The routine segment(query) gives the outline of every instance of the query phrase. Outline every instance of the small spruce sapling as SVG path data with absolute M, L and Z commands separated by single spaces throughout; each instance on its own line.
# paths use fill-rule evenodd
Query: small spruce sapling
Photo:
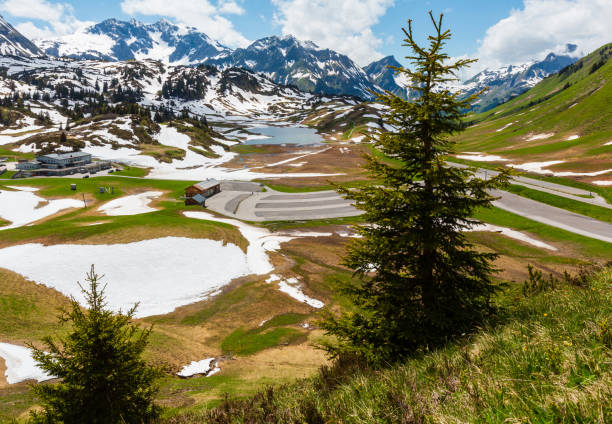
M 104 293 L 105 287 L 100 284 L 101 278 L 92 267 L 86 278 L 88 288 L 81 287 L 87 303 L 87 309 L 83 309 L 75 299 L 71 298 L 70 308 L 60 311 L 59 322 L 68 324 L 72 327 L 67 336 L 56 341 L 50 336 L 43 339 L 44 349 L 38 349 L 32 346 L 33 356 L 39 367 L 48 373 L 61 379 L 58 383 L 33 385 L 33 389 L 40 401 L 43 410 L 32 412 L 32 423 L 93 424 L 149 423 L 159 416 L 160 409 L 153 401 L 157 388 L 155 381 L 161 374 L 160 370 L 150 366 L 141 357 L 147 345 L 152 328 L 142 329 L 132 322 L 137 304 L 125 314 L 116 314 L 107 308 Z

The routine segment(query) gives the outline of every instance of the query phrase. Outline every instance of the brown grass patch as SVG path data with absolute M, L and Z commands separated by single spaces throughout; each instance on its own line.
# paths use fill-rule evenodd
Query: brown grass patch
M 54 333 L 61 330 L 58 323 L 57 316 L 59 308 L 69 306 L 68 298 L 56 290 L 31 281 L 16 273 L 0 267 L 0 341 L 22 344 L 26 342 L 38 343 L 43 336 Z

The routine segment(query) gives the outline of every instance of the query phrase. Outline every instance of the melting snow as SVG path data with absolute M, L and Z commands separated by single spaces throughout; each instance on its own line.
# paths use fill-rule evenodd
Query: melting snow
M 507 128 L 515 123 L 516 122 L 511 122 L 507 124 L 500 128 L 496 130 L 496 132 L 500 132 Z
M 525 139 L 528 141 L 532 141 L 536 140 L 549 138 L 555 135 L 553 134 L 555 133 L 544 133 L 540 134 L 536 134 L 531 136 Z
M 568 141 L 574 140 L 580 138 L 580 136 L 578 135 L 572 135 L 570 136 L 565 140 Z
M 194 361 L 182 368 L 182 369 L 177 375 L 181 377 L 190 377 L 195 375 L 202 374 L 208 377 L 220 371 L 220 368 L 216 364 L 212 369 L 211 366 L 215 358 L 207 358 L 203 360 L 199 361 Z
M 341 237 L 350 238 L 362 238 L 363 236 L 357 233 L 353 233 L 346 231 L 336 231 L 336 234 Z
M 107 215 L 111 216 L 134 215 L 146 213 L 155 211 L 156 209 L 149 207 L 148 204 L 154 199 L 162 195 L 162 192 L 152 191 L 142 193 L 123 197 L 110 201 L 99 208 L 98 211 L 104 212 Z
M 485 162 L 508 161 L 508 159 L 506 159 L 500 156 L 496 155 L 483 155 L 479 153 L 475 152 L 471 154 L 456 155 L 457 158 L 461 159 L 479 161 Z
M 190 137 L 179 132 L 175 128 L 161 125 L 161 130 L 156 137 L 159 142 L 164 145 L 181 149 L 185 151 L 184 159 L 175 159 L 170 163 L 161 163 L 150 156 L 141 154 L 139 150 L 129 147 L 122 147 L 114 150 L 108 145 L 100 146 L 88 145 L 84 150 L 99 158 L 141 167 L 152 168 L 146 178 L 186 180 L 204 180 L 208 178 L 242 180 L 250 180 L 258 178 L 271 178 L 279 176 L 302 177 L 313 177 L 337 175 L 337 174 L 303 173 L 279 174 L 253 172 L 249 169 L 227 169 L 219 166 L 233 158 L 236 154 L 231 152 L 227 152 L 220 146 L 211 146 L 212 150 L 220 156 L 216 158 L 207 158 L 189 149 Z M 291 159 L 296 161 L 299 157 Z
M 138 317 L 169 313 L 177 307 L 208 298 L 214 292 L 234 279 L 246 275 L 261 272 L 261 269 L 252 269 L 246 255 L 238 246 L 220 241 L 177 237 L 166 237 L 124 244 L 102 245 L 73 245 L 67 244 L 46 246 L 41 244 L 24 244 L 0 249 L 0 266 L 14 271 L 29 279 L 56 289 L 66 295 L 72 295 L 84 306 L 85 300 L 76 281 L 82 281 L 85 273 L 93 263 L 101 274 L 105 275 L 106 291 L 109 307 L 116 311 L 129 309 L 135 302 L 141 302 L 137 312 Z
M 470 229 L 465 231 L 477 231 L 498 232 L 510 238 L 516 239 L 535 246 L 553 251 L 557 251 L 557 248 L 543 242 L 530 237 L 527 235 L 517 231 L 507 228 L 484 223 L 483 224 L 473 225 Z
M 314 308 L 320 309 L 325 305 L 321 300 L 314 299 L 306 295 L 302 292 L 301 287 L 297 278 L 292 277 L 285 280 L 281 280 L 278 284 L 280 291 L 285 293 L 300 302 L 305 303 Z
M 601 186 L 612 186 L 612 180 L 599 180 L 597 181 L 593 181 L 594 184 Z
M 612 169 L 607 169 L 598 171 L 590 172 L 584 172 L 562 171 L 557 172 L 542 168 L 551 166 L 565 162 L 563 161 L 548 161 L 546 162 L 532 162 L 521 164 L 509 164 L 508 166 L 524 170 L 530 172 L 553 175 L 554 176 L 566 177 L 571 176 L 597 176 L 605 174 L 612 172 Z
M 54 378 L 38 367 L 32 356 L 32 350 L 26 347 L 5 343 L 0 343 L 0 357 L 4 359 L 6 366 L 5 376 L 8 384 L 13 384 L 29 380 L 36 380 L 39 382 Z
M 72 199 L 66 199 L 48 200 L 33 194 L 36 189 L 29 187 L 16 187 L 10 187 L 20 191 L 6 191 L 0 190 L 0 218 L 11 222 L 9 226 L 0 227 L 0 230 L 4 230 L 23 226 L 52 215 L 64 209 L 82 207 L 84 203 L 80 200 Z M 45 206 L 38 207 L 38 205 L 47 201 Z
M 225 223 L 237 227 L 243 236 L 249 243 L 247 250 L 246 260 L 250 269 L 252 270 L 254 274 L 263 275 L 271 272 L 274 268 L 269 259 L 267 252 L 279 250 L 282 242 L 289 241 L 296 237 L 284 236 L 271 233 L 266 229 L 249 225 L 237 220 L 217 217 L 205 212 L 193 212 L 187 211 L 183 213 L 186 217 Z

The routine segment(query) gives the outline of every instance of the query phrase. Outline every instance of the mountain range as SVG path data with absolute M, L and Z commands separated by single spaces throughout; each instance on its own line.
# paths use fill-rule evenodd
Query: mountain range
M 77 33 L 52 39 L 29 41 L 2 18 L 0 22 L 0 53 L 5 55 L 66 57 L 78 60 L 116 61 L 154 59 L 166 64 L 188 66 L 202 64 L 214 65 L 222 70 L 233 67 L 239 67 L 263 74 L 279 84 L 296 86 L 300 90 L 319 94 L 350 95 L 369 100 L 373 99 L 372 91 L 388 90 L 404 98 L 411 98 L 416 94 L 407 87 L 409 82 L 405 76 L 396 74 L 390 66 L 402 66 L 392 55 L 373 62 L 362 68 L 347 56 L 330 49 L 321 48 L 311 41 L 301 41 L 292 36 L 272 36 L 257 40 L 245 48 L 229 49 L 194 28 L 174 24 L 164 19 L 152 24 L 144 24 L 136 20 L 124 21 L 110 19 L 83 29 Z M 452 91 L 460 91 L 463 96 L 468 96 L 485 88 L 489 88 L 474 107 L 477 112 L 487 110 L 523 93 L 543 79 L 574 62 L 576 46 L 569 43 L 565 54 L 550 53 L 545 59 L 516 66 L 512 65 L 496 69 L 486 69 L 464 82 L 457 81 L 444 87 Z
M 578 60 L 573 54 L 578 46 L 571 44 L 567 44 L 564 54 L 549 53 L 542 61 L 533 61 L 519 65 L 511 65 L 493 69 L 485 69 L 464 82 L 458 80 L 447 83 L 443 88 L 453 92 L 460 91 L 462 98 L 475 94 L 486 88 L 486 92 L 481 95 L 473 107 L 474 112 L 487 111 L 525 92 L 547 77 L 557 72 Z M 367 65 L 364 69 L 372 81 L 382 88 L 404 98 L 410 98 L 415 95 L 407 88 L 408 79 L 403 75 L 397 75 L 393 68 L 402 66 L 393 56 L 389 56 Z

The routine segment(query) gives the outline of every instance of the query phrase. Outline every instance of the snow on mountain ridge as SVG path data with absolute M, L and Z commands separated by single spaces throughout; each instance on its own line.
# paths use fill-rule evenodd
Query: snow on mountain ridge
M 228 49 L 192 27 L 174 24 L 166 19 L 162 19 L 152 24 L 145 24 L 134 19 L 128 22 L 115 19 L 108 19 L 99 23 L 83 29 L 77 33 L 46 40 L 35 40 L 39 47 L 47 54 L 58 57 L 68 57 L 76 59 L 93 59 L 113 61 L 150 58 L 163 61 L 168 64 L 198 64 L 205 58 L 228 52 Z
M 574 56 L 566 54 L 560 55 L 549 53 L 544 59 L 539 61 L 533 60 L 523 64 L 508 65 L 494 69 L 486 69 L 482 71 L 465 81 L 456 80 L 439 83 L 436 88 L 437 91 L 445 90 L 462 93 L 461 98 L 480 92 L 483 88 L 488 88 L 487 92 L 483 93 L 474 108 L 481 111 L 487 110 L 516 96 L 521 94 L 534 86 L 545 78 L 577 60 Z M 389 56 L 380 60 L 367 65 L 364 69 L 370 78 L 384 89 L 392 92 L 404 98 L 412 98 L 418 94 L 406 89 L 407 81 L 403 75 L 394 75 L 395 71 L 388 66 L 400 66 L 393 56 Z M 569 52 L 572 45 L 568 45 L 567 50 Z
M 33 43 L 16 30 L 16 29 L 1 16 L 0 17 L 0 54 L 25 57 L 31 57 L 40 56 L 44 53 Z
M 377 88 L 370 80 L 366 73 L 347 56 L 330 49 L 321 48 L 312 42 L 299 40 L 290 34 L 281 37 L 277 36 L 266 37 L 255 41 L 246 48 L 238 48 L 230 53 L 207 59 L 205 63 L 214 65 L 223 69 L 232 66 L 245 68 L 268 76 L 278 83 L 296 85 L 300 90 L 322 94 L 344 94 L 353 95 L 367 99 L 373 98 L 368 90 Z

